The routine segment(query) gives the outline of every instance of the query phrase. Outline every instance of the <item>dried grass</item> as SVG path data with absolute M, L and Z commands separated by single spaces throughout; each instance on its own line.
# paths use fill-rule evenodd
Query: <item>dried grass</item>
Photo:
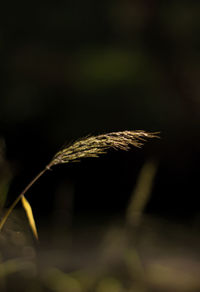
M 87 137 L 75 142 L 70 146 L 63 149 L 56 154 L 51 162 L 50 161 L 51 166 L 58 164 L 67 163 L 71 162 L 78 161 L 83 158 L 98 157 L 102 154 L 106 153 L 108 149 L 112 148 L 116 150 L 122 150 L 126 151 L 130 149 L 131 146 L 140 147 L 143 145 L 144 141 L 148 138 L 152 138 L 157 137 L 157 133 L 149 133 L 142 131 L 123 131 L 121 132 L 116 132 L 95 136 Z
M 48 170 L 55 165 L 64 164 L 81 160 L 82 158 L 97 157 L 101 155 L 106 153 L 110 149 L 128 151 L 131 146 L 141 147 L 148 138 L 153 138 L 158 137 L 158 133 L 150 133 L 143 131 L 122 131 L 120 132 L 114 132 L 106 134 L 95 136 L 87 137 L 75 142 L 70 146 L 63 148 L 61 151 L 57 152 L 53 158 L 47 166 L 32 180 L 15 200 L 2 218 L 0 222 L 0 230 L 2 229 L 8 217 L 18 202 L 22 200 L 23 205 L 28 216 L 29 222 L 31 222 L 31 228 L 37 239 L 37 234 L 34 219 L 31 208 L 26 200 L 24 196 L 26 193 L 39 178 Z M 26 211 L 28 207 L 29 212 Z

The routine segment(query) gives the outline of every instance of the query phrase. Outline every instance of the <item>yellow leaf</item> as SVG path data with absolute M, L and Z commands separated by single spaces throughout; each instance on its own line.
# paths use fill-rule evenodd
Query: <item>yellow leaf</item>
M 25 197 L 23 195 L 21 199 L 23 207 L 25 210 L 26 214 L 28 218 L 29 223 L 33 233 L 36 239 L 38 240 L 38 235 L 36 226 L 33 214 L 32 209 L 29 203 Z

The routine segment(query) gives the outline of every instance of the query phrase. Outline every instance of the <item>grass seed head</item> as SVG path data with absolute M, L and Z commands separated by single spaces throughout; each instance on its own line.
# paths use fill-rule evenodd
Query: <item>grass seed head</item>
M 158 137 L 157 134 L 159 133 L 150 133 L 143 131 L 123 131 L 119 132 L 114 132 L 106 134 L 102 134 L 97 136 L 93 136 L 84 138 L 75 142 L 70 146 L 63 149 L 57 153 L 52 160 L 50 164 L 54 165 L 72 162 L 78 161 L 83 158 L 98 157 L 102 154 L 106 154 L 107 150 L 112 148 L 116 150 L 122 150 L 126 151 L 130 149 L 130 146 L 141 147 L 147 138 L 151 138 Z

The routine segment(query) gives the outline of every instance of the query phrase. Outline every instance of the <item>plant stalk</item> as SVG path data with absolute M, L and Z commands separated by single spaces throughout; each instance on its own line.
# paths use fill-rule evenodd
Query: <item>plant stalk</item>
M 15 200 L 9 208 L 3 217 L 0 221 L 0 231 L 1 231 L 9 216 L 12 211 L 20 200 L 33 185 L 47 170 L 50 170 L 50 168 L 52 165 L 50 162 L 39 174 L 35 176 L 32 180 L 25 188 Z

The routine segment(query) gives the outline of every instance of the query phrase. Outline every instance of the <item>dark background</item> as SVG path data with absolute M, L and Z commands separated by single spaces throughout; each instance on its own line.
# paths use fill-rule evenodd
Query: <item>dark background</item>
M 0 109 L 0 135 L 6 143 L 7 158 L 11 166 L 13 177 L 7 204 L 13 200 L 31 179 L 51 158 L 61 146 L 85 135 L 104 133 L 112 131 L 141 129 L 149 131 L 161 131 L 161 139 L 148 142 L 142 150 L 134 149 L 126 153 L 111 151 L 100 159 L 89 159 L 73 165 L 58 166 L 35 185 L 28 195 L 37 219 L 50 225 L 55 219 L 67 225 L 76 222 L 106 220 L 123 217 L 140 169 L 145 161 L 152 157 L 159 162 L 159 166 L 151 198 L 145 212 L 174 220 L 198 222 L 200 208 L 199 203 L 200 127 L 199 111 L 200 107 L 199 59 L 200 37 L 199 1 L 127 1 L 78 1 L 7 1 L 0 5 L 0 64 L 1 76 Z

